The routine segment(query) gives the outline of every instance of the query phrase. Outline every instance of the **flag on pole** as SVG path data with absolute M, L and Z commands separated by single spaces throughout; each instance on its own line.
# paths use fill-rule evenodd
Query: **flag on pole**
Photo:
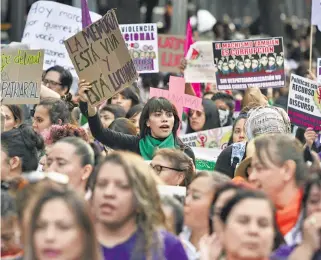
M 319 31 L 321 31 L 321 0 L 312 0 L 311 15 L 311 25 L 316 25 Z
M 82 17 L 82 27 L 83 29 L 90 25 L 91 23 L 92 25 L 92 23 L 89 11 L 87 0 L 81 0 L 82 2 L 81 1 Z
M 91 19 L 89 10 L 87 0 L 81 0 L 82 19 L 82 29 L 83 29 L 92 24 L 92 20 Z M 81 126 L 85 125 L 88 121 L 86 117 L 82 113 L 79 122 Z
M 186 39 L 184 47 L 184 56 L 185 58 L 187 54 L 191 45 L 194 43 L 193 38 L 193 33 L 190 21 L 190 19 L 187 24 L 186 35 Z M 192 83 L 192 86 L 197 97 L 201 97 L 201 84 L 199 83 Z

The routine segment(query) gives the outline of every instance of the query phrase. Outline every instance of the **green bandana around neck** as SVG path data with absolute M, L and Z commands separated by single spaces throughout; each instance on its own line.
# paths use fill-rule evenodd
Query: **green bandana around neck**
M 156 149 L 167 148 L 175 148 L 175 142 L 173 134 L 171 134 L 164 140 L 159 140 L 154 138 L 150 135 L 146 135 L 144 138 L 139 141 L 139 147 L 141 155 L 145 160 L 152 160 L 154 153 Z

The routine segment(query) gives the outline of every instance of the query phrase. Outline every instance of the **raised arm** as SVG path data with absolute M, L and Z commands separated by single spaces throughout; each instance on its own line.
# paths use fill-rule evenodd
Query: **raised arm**
M 98 141 L 107 146 L 115 150 L 126 150 L 134 152 L 138 152 L 138 147 L 139 137 L 125 134 L 121 133 L 108 129 L 103 128 L 103 126 L 101 122 L 96 108 L 89 105 L 88 102 L 88 98 L 86 92 L 92 87 L 88 83 L 82 80 L 79 84 L 79 94 L 81 102 L 80 103 L 80 108 L 83 115 L 87 116 L 90 129 L 92 134 Z

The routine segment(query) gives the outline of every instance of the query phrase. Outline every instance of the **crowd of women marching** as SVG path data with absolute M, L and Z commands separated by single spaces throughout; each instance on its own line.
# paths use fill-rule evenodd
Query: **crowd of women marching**
M 321 191 L 320 134 L 310 128 L 302 129 L 292 125 L 281 100 L 287 99 L 288 84 L 283 88 L 263 92 L 257 88 L 250 88 L 245 91 L 217 91 L 214 85 L 206 85 L 202 93 L 203 111 L 186 110 L 182 122 L 174 104 L 164 98 L 148 98 L 148 88 L 168 85 L 168 76 L 161 82 L 158 74 L 140 76 L 140 80 L 132 86 L 117 94 L 101 106 L 93 107 L 88 102 L 87 91 L 92 87 L 85 78 L 79 80 L 77 95 L 71 95 L 72 75 L 61 66 L 53 66 L 43 73 L 40 103 L 35 106 L 19 105 L 2 105 L 1 142 L 1 259 L 48 260 L 119 260 L 134 259 L 245 260 L 314 260 L 321 259 Z M 182 141 L 178 133 L 192 133 L 232 125 L 232 134 L 227 146 L 220 154 L 216 162 L 215 171 L 198 171 L 195 166 L 195 156 L 193 150 Z M 168 195 L 171 188 L 176 191 L 186 187 L 186 194 Z M 235 113 L 235 104 L 239 100 L 242 105 L 241 113 Z M 304 71 L 304 76 L 314 78 L 316 73 Z M 190 85 L 186 83 L 186 92 L 193 92 Z M 186 65 L 184 60 L 180 68 L 182 74 Z M 292 71 L 287 71 L 287 78 Z

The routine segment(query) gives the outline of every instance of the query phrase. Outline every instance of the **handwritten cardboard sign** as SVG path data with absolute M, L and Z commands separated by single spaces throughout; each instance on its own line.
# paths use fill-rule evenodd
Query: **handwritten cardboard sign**
M 55 1 L 36 1 L 31 7 L 27 19 L 22 39 L 22 43 L 30 44 L 31 49 L 45 49 L 44 63 L 43 68 L 45 70 L 55 65 L 59 65 L 64 67 L 72 73 L 74 77 L 78 77 L 66 50 L 64 43 L 65 40 L 82 30 L 82 22 L 81 9 L 67 5 L 54 2 Z M 93 21 L 99 20 L 102 16 L 95 13 L 89 12 Z
M 3 104 L 37 104 L 40 100 L 40 91 L 42 76 L 42 72 L 44 54 L 43 50 L 30 50 L 8 49 L 3 49 L 1 56 L 1 98 Z
M 216 79 L 215 75 L 216 69 L 216 65 L 214 64 L 213 53 L 212 42 L 200 41 L 192 44 L 189 49 L 186 56 L 187 64 L 184 73 L 184 77 L 187 83 L 216 83 Z
M 222 41 L 214 42 L 213 45 L 214 60 L 217 67 L 216 75 L 217 87 L 218 90 L 237 89 L 245 89 L 249 87 L 269 88 L 278 87 L 284 87 L 285 83 L 284 64 L 283 39 L 282 37 L 274 37 L 276 38 L 255 39 L 251 40 L 233 41 Z
M 321 85 L 319 88 L 317 82 L 311 80 L 297 75 L 292 74 L 291 77 L 288 100 L 288 114 L 292 123 L 298 126 L 305 127 L 303 128 L 312 127 L 316 131 L 321 131 Z
M 137 79 L 137 72 L 134 64 L 130 56 L 120 31 L 118 23 L 114 10 L 110 10 L 103 18 L 89 26 L 66 41 L 65 44 L 70 57 L 80 79 L 84 79 L 90 83 L 92 87 L 88 92 L 89 103 L 93 106 L 95 106 L 110 98 L 117 93 L 122 91 L 125 88 L 131 86 L 133 82 Z
M 158 57 L 158 51 L 157 24 L 122 24 L 120 26 L 121 32 L 125 41 L 129 51 L 137 70 L 140 74 L 147 73 L 155 73 L 159 72 Z
M 174 35 L 160 34 L 158 37 L 159 62 L 161 72 L 178 73 L 180 73 L 179 68 L 181 61 L 184 57 L 184 52 L 185 36 L 178 36 Z
M 150 88 L 150 98 L 153 97 L 163 97 L 167 99 L 172 102 L 175 106 L 177 110 L 178 114 L 180 118 L 181 119 L 183 112 L 183 108 L 189 108 L 195 110 L 202 111 L 203 109 L 202 103 L 202 99 L 197 97 L 185 94 L 185 82 L 184 78 L 171 76 L 169 82 L 169 90 L 165 90 L 156 88 Z

